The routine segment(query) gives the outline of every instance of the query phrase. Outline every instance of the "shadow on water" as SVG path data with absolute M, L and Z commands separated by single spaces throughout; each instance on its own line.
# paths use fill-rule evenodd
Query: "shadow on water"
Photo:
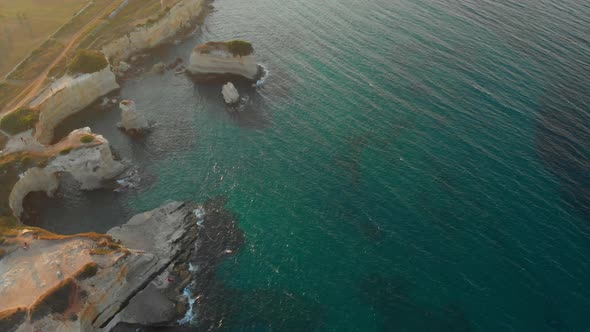
M 388 276 L 378 273 L 372 273 L 365 276 L 359 283 L 358 290 L 361 300 L 369 305 L 379 316 L 382 331 L 414 331 L 467 332 L 473 330 L 470 322 L 461 308 L 453 304 L 442 307 L 436 307 L 420 303 L 412 298 L 411 291 L 415 285 L 403 278 Z
M 72 234 L 91 231 L 100 232 L 105 232 L 127 220 L 136 212 L 122 204 L 124 196 L 137 194 L 155 182 L 156 178 L 142 172 L 130 170 L 142 180 L 133 184 L 133 188 L 123 189 L 117 192 L 113 190 L 114 184 L 102 189 L 90 191 L 81 190 L 76 180 L 68 173 L 60 174 L 60 186 L 53 197 L 49 197 L 43 192 L 33 192 L 28 194 L 23 201 L 24 213 L 21 220 L 27 225 L 41 227 L 53 232 L 64 234 Z
M 546 167 L 559 181 L 563 196 L 570 205 L 580 212 L 584 219 L 590 222 L 590 88 L 587 82 L 569 82 L 569 84 L 559 86 L 545 94 L 540 103 L 535 141 L 537 151 Z
M 560 313 L 560 309 L 554 301 L 548 299 L 545 306 L 545 310 L 543 314 L 543 318 L 547 326 L 553 331 L 567 331 L 562 317 Z
M 193 149 L 198 137 L 190 122 L 182 121 L 169 122 L 164 119 L 158 119 L 150 122 L 152 128 L 144 135 L 132 137 L 117 128 L 117 124 L 121 119 L 121 113 L 118 104 L 121 99 L 117 92 L 106 97 L 107 100 L 116 100 L 116 103 L 109 102 L 103 106 L 103 99 L 99 99 L 88 107 L 64 120 L 55 130 L 55 142 L 66 136 L 73 130 L 88 126 L 95 133 L 105 136 L 116 151 L 120 152 L 125 159 L 133 160 L 135 164 L 144 164 L 152 162 L 156 159 L 164 159 L 171 153 L 181 151 L 189 151 Z M 152 118 L 148 115 L 148 119 Z
M 243 331 L 254 330 L 261 331 L 266 330 L 289 331 L 315 330 L 320 324 L 320 311 L 316 304 L 303 297 L 285 290 L 265 289 L 241 290 L 228 287 L 221 279 L 216 276 L 217 267 L 229 252 L 235 253 L 243 247 L 244 242 L 243 233 L 235 226 L 239 217 L 225 208 L 226 198 L 221 195 L 207 201 L 204 206 L 206 214 L 204 233 L 200 238 L 198 245 L 199 249 L 198 256 L 193 263 L 199 267 L 198 273 L 195 277 L 194 293 L 199 295 L 198 306 L 198 330 L 209 331 Z
M 342 154 L 337 157 L 335 161 L 336 165 L 341 167 L 349 173 L 351 181 L 353 187 L 358 187 L 361 182 L 361 167 L 362 155 L 369 141 L 370 137 L 370 133 L 362 133 L 364 134 L 357 135 L 351 138 L 348 149 Z

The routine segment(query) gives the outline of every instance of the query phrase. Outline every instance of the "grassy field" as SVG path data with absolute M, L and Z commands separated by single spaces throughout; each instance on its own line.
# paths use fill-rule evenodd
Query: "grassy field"
M 88 0 L 74 0 L 83 6 L 79 8 L 70 16 L 57 28 L 46 34 L 45 41 L 24 56 L 18 61 L 19 65 L 6 77 L 7 81 L 0 80 L 0 113 L 13 109 L 18 100 L 26 100 L 40 88 L 38 84 L 40 78 L 45 80 L 41 87 L 51 82 L 53 76 L 62 76 L 66 65 L 70 58 L 70 54 L 74 54 L 80 39 L 99 25 L 123 0 L 95 0 L 88 2 Z M 55 0 L 24 0 L 29 2 L 44 1 L 39 7 L 50 10 L 57 5 Z M 51 64 L 61 59 L 50 73 L 44 78 Z M 24 7 L 11 1 L 10 6 L 11 10 Z M 4 10 L 8 13 L 6 0 L 0 0 L 0 4 L 4 3 Z M 14 14 L 21 18 L 22 14 Z M 51 12 L 45 14 L 51 17 Z M 36 22 L 30 24 L 35 27 Z M 64 57 L 64 50 L 67 50 Z
M 159 19 L 180 0 L 130 0 L 114 16 L 110 14 L 124 2 L 123 0 L 0 0 L 0 56 L 0 74 L 6 75 L 16 64 L 21 63 L 4 81 L 0 76 L 0 113 L 10 111 L 27 102 L 41 88 L 64 74 L 68 63 L 76 53 L 77 49 L 99 49 L 107 43 L 124 35 L 136 27 L 153 23 Z M 84 11 L 75 16 L 83 7 Z
M 61 26 L 70 20 L 72 16 L 88 4 L 89 0 L 0 0 L 0 72 L 1 76 L 5 75 L 16 65 L 31 52 L 45 42 L 49 36 Z

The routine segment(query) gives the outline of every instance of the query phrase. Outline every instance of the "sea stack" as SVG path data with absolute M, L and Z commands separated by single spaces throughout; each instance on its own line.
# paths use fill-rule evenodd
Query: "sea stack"
M 139 113 L 136 108 L 135 102 L 132 100 L 124 100 L 120 102 L 119 106 L 122 112 L 121 115 L 121 122 L 118 123 L 118 127 L 130 133 L 140 133 L 148 129 L 149 129 L 149 125 L 143 114 Z
M 242 77 L 251 80 L 255 80 L 258 74 L 258 67 L 253 48 L 251 43 L 240 40 L 222 42 L 210 42 L 196 46 L 191 55 L 188 71 L 198 78 L 210 80 L 221 79 L 226 79 L 229 77 Z
M 222 88 L 222 94 L 226 104 L 233 104 L 238 102 L 240 98 L 239 92 L 231 82 L 226 83 Z

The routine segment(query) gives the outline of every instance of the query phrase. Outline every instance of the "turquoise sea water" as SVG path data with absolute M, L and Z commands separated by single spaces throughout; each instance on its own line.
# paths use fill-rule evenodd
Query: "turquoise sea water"
M 90 110 L 93 115 L 73 119 L 64 131 L 86 124 L 106 136 L 123 156 L 132 160 L 155 179 L 138 192 L 86 194 L 58 202 L 41 214 L 58 230 L 107 229 L 135 212 L 154 208 L 169 200 L 198 200 L 225 194 L 245 233 L 246 244 L 239 254 L 226 260 L 217 275 L 233 296 L 223 296 L 225 315 L 216 328 L 243 331 L 590 331 L 590 5 L 584 1 L 455 1 L 329 0 L 325 1 L 217 0 L 201 31 L 185 41 L 154 54 L 153 62 L 187 59 L 194 44 L 210 40 L 240 38 L 252 40 L 259 59 L 271 72 L 263 88 L 238 87 L 247 100 L 239 113 L 230 113 L 223 104 L 219 85 L 200 86 L 184 76 L 147 74 L 124 84 L 119 97 L 133 99 L 158 126 L 144 141 L 133 142 L 113 128 L 119 113 Z M 54 221 L 77 219 L 76 227 Z

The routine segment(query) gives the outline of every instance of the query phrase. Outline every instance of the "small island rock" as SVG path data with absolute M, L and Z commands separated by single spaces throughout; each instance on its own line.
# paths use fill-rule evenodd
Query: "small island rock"
M 120 102 L 119 106 L 122 112 L 121 115 L 121 121 L 118 125 L 118 127 L 126 131 L 131 132 L 141 132 L 149 129 L 149 124 L 143 115 L 137 111 L 134 101 L 130 100 L 124 100 Z
M 222 88 L 222 94 L 226 104 L 233 104 L 238 102 L 240 98 L 239 92 L 231 82 L 226 83 Z
M 210 79 L 225 78 L 229 76 L 236 76 L 243 77 L 249 80 L 255 80 L 258 75 L 258 65 L 255 57 L 253 54 L 254 50 L 252 46 L 249 42 L 238 40 L 224 42 L 210 42 L 196 46 L 191 55 L 189 64 L 187 69 L 192 74 L 200 78 Z

